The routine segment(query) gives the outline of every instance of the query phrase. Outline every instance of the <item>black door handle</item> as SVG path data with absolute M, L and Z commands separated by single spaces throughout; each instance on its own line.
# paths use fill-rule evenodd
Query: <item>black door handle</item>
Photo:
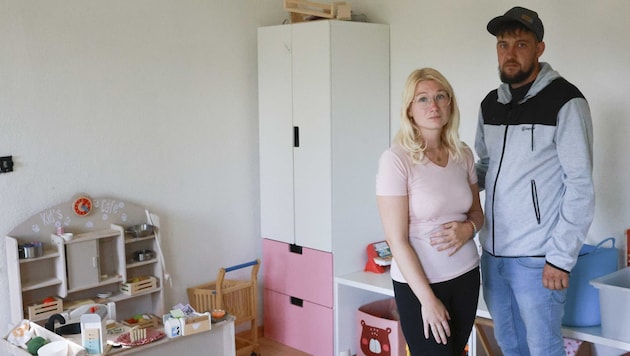
M 294 297 L 290 297 L 290 300 L 291 304 L 292 304 L 299 307 L 303 307 L 303 300 L 299 298 Z
M 294 244 L 290 244 L 289 246 L 289 250 L 291 253 L 302 254 L 302 246 L 301 246 Z

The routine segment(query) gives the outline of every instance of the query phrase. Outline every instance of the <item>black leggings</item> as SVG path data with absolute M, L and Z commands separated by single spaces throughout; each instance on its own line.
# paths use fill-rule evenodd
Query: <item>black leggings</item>
M 442 301 L 449 313 L 451 318 L 449 322 L 451 333 L 446 345 L 437 342 L 431 332 L 429 339 L 425 339 L 420 303 L 408 284 L 393 281 L 395 297 L 400 318 L 401 327 L 412 356 L 430 355 L 435 356 L 462 356 L 473 326 L 476 314 L 480 284 L 480 278 L 479 267 L 451 280 L 430 285 L 437 298 Z

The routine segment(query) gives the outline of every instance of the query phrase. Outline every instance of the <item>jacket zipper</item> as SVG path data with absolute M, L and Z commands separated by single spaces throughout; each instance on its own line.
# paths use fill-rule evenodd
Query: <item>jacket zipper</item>
M 495 218 L 494 214 L 495 200 L 495 196 L 497 184 L 501 169 L 505 151 L 507 138 L 507 134 L 509 125 L 505 126 L 501 157 L 497 171 L 497 172 L 493 186 L 492 205 L 492 255 L 496 255 L 495 248 Z
M 532 179 L 531 182 L 532 202 L 533 202 L 534 212 L 539 226 L 541 222 L 541 218 L 539 204 L 537 194 L 537 190 L 535 180 Z

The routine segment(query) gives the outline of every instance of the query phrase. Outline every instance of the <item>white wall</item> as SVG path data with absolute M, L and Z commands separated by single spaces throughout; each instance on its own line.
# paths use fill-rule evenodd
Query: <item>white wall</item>
M 69 0 L 52 2 L 13 0 L 0 0 L 0 152 L 0 156 L 12 155 L 15 162 L 14 172 L 0 175 L 0 237 L 29 217 L 47 208 L 70 200 L 75 193 L 84 192 L 94 196 L 113 196 L 142 205 L 161 216 L 167 268 L 174 279 L 173 287 L 166 290 L 167 308 L 177 302 L 187 302 L 185 288 L 214 280 L 218 269 L 251 260 L 261 255 L 259 233 L 256 27 L 282 23 L 285 13 L 275 0 L 227 1 L 184 0 L 96 1 Z M 5 259 L 0 256 L 0 301 L 8 300 Z M 9 316 L 6 303 L 0 303 L 0 335 L 7 332 Z M 3 238 L 0 255 L 5 256 Z
M 166 292 L 169 304 L 186 300 L 185 287 L 215 279 L 217 269 L 260 256 L 258 201 L 256 27 L 277 24 L 287 17 L 280 0 L 210 0 L 66 1 L 0 0 L 0 156 L 14 155 L 15 172 L 0 175 L 0 237 L 33 214 L 71 198 L 76 192 L 119 197 L 147 206 L 162 217 L 167 264 L 176 284 Z M 591 105 L 595 135 L 595 178 L 597 193 L 596 216 L 588 239 L 595 242 L 611 235 L 620 239 L 630 222 L 630 189 L 623 184 L 630 179 L 630 166 L 624 135 L 630 131 L 630 101 L 625 98 L 630 77 L 630 1 L 610 0 L 595 4 L 585 0 L 531 0 L 525 5 L 538 11 L 545 25 L 547 49 L 542 58 L 581 89 Z M 484 30 L 488 21 L 519 2 L 500 0 L 466 1 L 352 0 L 353 12 L 366 14 L 370 21 L 391 24 L 391 90 L 392 134 L 397 130 L 401 90 L 407 75 L 417 67 L 432 66 L 443 72 L 455 87 L 462 114 L 461 137 L 472 146 L 479 101 L 498 84 L 494 38 Z M 6 300 L 6 267 L 0 258 L 0 300 Z M 5 334 L 8 312 L 0 302 L 0 333 Z M 0 256 L 4 256 L 4 244 L 0 244 Z

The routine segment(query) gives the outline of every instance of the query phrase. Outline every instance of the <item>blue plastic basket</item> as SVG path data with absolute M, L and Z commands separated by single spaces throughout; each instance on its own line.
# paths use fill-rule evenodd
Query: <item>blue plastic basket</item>
M 611 237 L 601 241 L 598 245 L 592 245 L 584 244 L 580 252 L 577 262 L 570 275 L 569 286 L 567 293 L 563 320 L 562 324 L 568 326 L 583 327 L 601 325 L 601 320 L 599 298 L 599 292 L 596 288 L 589 284 L 590 280 L 606 275 L 613 272 L 617 271 L 619 254 L 615 246 L 615 239 Z M 601 247 L 608 242 L 612 242 L 612 247 Z

